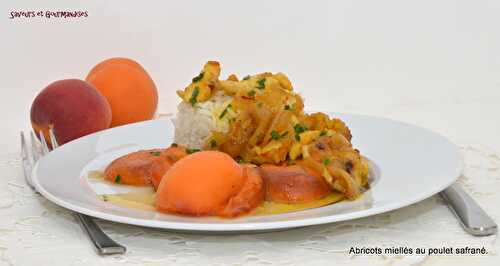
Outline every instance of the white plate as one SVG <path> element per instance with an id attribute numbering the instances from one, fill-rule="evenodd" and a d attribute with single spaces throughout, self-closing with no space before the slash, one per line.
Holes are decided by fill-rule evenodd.
<path id="1" fill-rule="evenodd" d="M 457 147 L 443 137 L 420 127 L 385 119 L 359 115 L 333 114 L 346 122 L 353 134 L 353 145 L 371 161 L 371 189 L 360 199 L 352 202 L 346 201 L 319 208 L 284 214 L 264 216 L 251 216 L 234 219 L 204 218 L 195 218 L 163 214 L 152 211 L 144 211 L 119 207 L 98 199 L 97 194 L 118 192 L 116 186 L 91 185 L 86 177 L 88 171 L 102 169 L 113 159 L 135 150 L 169 146 L 173 140 L 173 126 L 169 119 L 153 120 L 110 129 L 78 139 L 62 146 L 40 159 L 33 170 L 33 181 L 38 191 L 49 200 L 63 207 L 95 217 L 122 223 L 173 230 L 208 232 L 232 232 L 277 230 L 342 221 L 378 214 L 406 206 L 422 200 L 439 192 L 454 182 L 461 172 L 462 164 Z"/>

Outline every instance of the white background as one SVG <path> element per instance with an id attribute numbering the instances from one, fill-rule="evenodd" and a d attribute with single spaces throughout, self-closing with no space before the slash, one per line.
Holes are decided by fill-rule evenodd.
<path id="1" fill-rule="evenodd" d="M 29 128 L 29 108 L 36 94 L 48 84 L 62 78 L 84 78 L 92 66 L 107 58 L 117 56 L 134 58 L 143 65 L 155 81 L 160 93 L 160 112 L 174 112 L 178 101 L 174 91 L 185 86 L 207 60 L 220 60 L 224 76 L 233 72 L 241 76 L 262 71 L 282 71 L 289 75 L 297 90 L 304 95 L 307 109 L 368 114 L 391 118 L 419 125 L 443 134 L 459 145 L 464 155 L 465 169 L 459 182 L 495 220 L 500 221 L 500 45 L 500 1 L 402 0 L 383 0 L 297 1 L 36 1 L 0 1 L 0 265 L 108 265 L 172 265 L 212 265 L 273 263 L 279 265 L 324 265 L 325 261 L 334 261 L 340 265 L 445 265 L 498 265 L 500 245 L 495 236 L 474 239 L 464 232 L 438 196 L 393 212 L 357 220 L 272 234 L 229 236 L 184 235 L 99 221 L 106 232 L 130 249 L 125 256 L 97 257 L 69 212 L 36 195 L 24 183 L 19 164 L 19 130 Z M 440 256 L 423 258 L 407 257 L 350 257 L 346 255 L 350 246 L 408 245 L 429 247 L 452 246 L 485 246 L 490 254 L 485 257 L 464 256 L 460 257 Z M 10 18 L 10 11 L 86 10 L 90 17 L 78 19 Z"/>
<path id="2" fill-rule="evenodd" d="M 296 88 L 306 99 L 306 107 L 310 109 L 361 113 L 394 118 L 426 127 L 450 137 L 460 130 L 461 139 L 451 139 L 455 141 L 480 141 L 496 150 L 500 150 L 498 119 L 500 94 L 500 1 L 385 1 L 198 1 L 72 1 L 3 1 L 0 7 L 1 47 L 0 52 L 1 102 L 0 145 L 9 151 L 17 151 L 18 131 L 29 126 L 29 109 L 34 96 L 48 84 L 62 78 L 84 78 L 91 67 L 107 57 L 121 56 L 136 59 L 145 67 L 155 81 L 160 93 L 160 111 L 173 112 L 178 101 L 174 90 L 184 87 L 206 60 L 220 60 L 224 75 L 234 72 L 241 75 L 263 71 L 282 71 L 290 76 Z M 81 19 L 41 18 L 25 18 L 9 19 L 11 11 L 34 10 L 87 10 L 90 16 Z M 448 103 L 460 104 L 461 113 L 440 107 Z"/>

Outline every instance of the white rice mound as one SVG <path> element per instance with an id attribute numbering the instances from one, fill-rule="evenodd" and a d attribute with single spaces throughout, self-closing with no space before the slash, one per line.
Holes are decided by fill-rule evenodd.
<path id="1" fill-rule="evenodd" d="M 176 116 L 173 120 L 175 128 L 175 133 L 174 142 L 192 149 L 202 149 L 208 139 L 214 131 L 218 132 L 227 133 L 229 129 L 229 119 L 235 116 L 235 114 L 229 107 L 227 110 L 225 115 L 221 118 L 219 118 L 221 114 L 231 102 L 233 97 L 225 94 L 223 91 L 217 91 L 208 101 L 197 103 L 193 106 L 189 103 L 182 101 L 178 106 L 178 111 Z"/>

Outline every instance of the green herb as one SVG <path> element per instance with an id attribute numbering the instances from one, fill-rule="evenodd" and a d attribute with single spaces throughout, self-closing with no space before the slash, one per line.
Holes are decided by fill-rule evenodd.
<path id="1" fill-rule="evenodd" d="M 172 142 L 171 147 L 178 147 L 178 144 L 177 143 L 173 143 Z"/>
<path id="2" fill-rule="evenodd" d="M 305 132 L 307 129 L 308 128 L 300 124 L 296 124 L 295 126 L 294 124 L 294 129 L 296 134 L 299 134 Z"/>
<path id="3" fill-rule="evenodd" d="M 116 183 L 120 183 L 121 181 L 121 176 L 119 175 L 118 174 L 115 178 L 114 182 Z"/>
<path id="4" fill-rule="evenodd" d="M 192 149 L 186 148 L 186 152 L 187 154 L 191 154 L 197 152 L 201 151 L 199 150 L 201 149 Z"/>
<path id="5" fill-rule="evenodd" d="M 197 87 L 195 87 L 193 91 L 189 100 L 189 101 L 193 107 L 197 102 L 197 97 L 199 94 L 199 88 Z"/>
<path id="6" fill-rule="evenodd" d="M 202 72 L 197 76 L 192 79 L 193 84 L 194 83 L 199 82 L 201 79 L 202 81 L 203 75 L 204 77 L 204 72 Z"/>
<path id="7" fill-rule="evenodd" d="M 257 85 L 256 88 L 260 90 L 263 90 L 265 87 L 265 83 L 266 79 L 264 78 L 261 79 L 257 81 Z"/>
<path id="8" fill-rule="evenodd" d="M 271 138 L 274 140 L 279 140 L 281 137 L 279 133 L 277 131 L 273 130 L 271 133 Z"/>
<path id="9" fill-rule="evenodd" d="M 250 79 L 250 75 L 246 75 L 243 79 L 243 80 L 247 80 Z"/>
<path id="10" fill-rule="evenodd" d="M 219 119 L 221 119 L 225 116 L 228 111 L 228 109 L 232 107 L 230 103 L 222 112 L 219 117 Z"/>
<path id="11" fill-rule="evenodd" d="M 161 154 L 162 153 L 158 151 L 157 151 L 150 152 L 151 155 L 156 156 L 160 156 Z"/>
<path id="12" fill-rule="evenodd" d="M 218 145 L 217 144 L 216 140 L 212 139 L 211 139 L 210 143 L 210 147 L 213 148 L 214 148 Z"/>
<path id="13" fill-rule="evenodd" d="M 323 164 L 326 166 L 330 164 L 331 162 L 332 161 L 328 158 L 327 158 L 323 160 Z"/>
<path id="14" fill-rule="evenodd" d="M 290 106 L 289 105 L 285 105 L 284 108 L 284 110 L 290 110 Z"/>
<path id="15" fill-rule="evenodd" d="M 298 141 L 300 141 L 300 134 L 306 131 L 307 129 L 308 128 L 298 123 L 294 125 L 294 130 L 296 134 L 295 135 L 295 139 Z"/>
<path id="16" fill-rule="evenodd" d="M 319 136 L 325 136 L 327 133 L 327 131 L 323 130 L 321 131 Z"/>
<path id="17" fill-rule="evenodd" d="M 286 132 L 282 133 L 280 137 L 282 138 L 286 136 L 288 133 L 288 131 L 284 131 Z"/>
<path id="18" fill-rule="evenodd" d="M 254 90 L 252 90 L 248 92 L 248 96 L 250 97 L 254 97 L 256 93 L 256 91 Z"/>

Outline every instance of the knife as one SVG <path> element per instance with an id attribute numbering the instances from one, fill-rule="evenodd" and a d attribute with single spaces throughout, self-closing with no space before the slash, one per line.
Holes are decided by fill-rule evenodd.
<path id="1" fill-rule="evenodd" d="M 491 217 L 479 206 L 475 200 L 466 193 L 458 183 L 454 183 L 440 193 L 447 203 L 447 204 L 450 209 L 458 219 L 465 231 L 474 236 L 487 236 L 497 233 L 497 225 Z"/>

